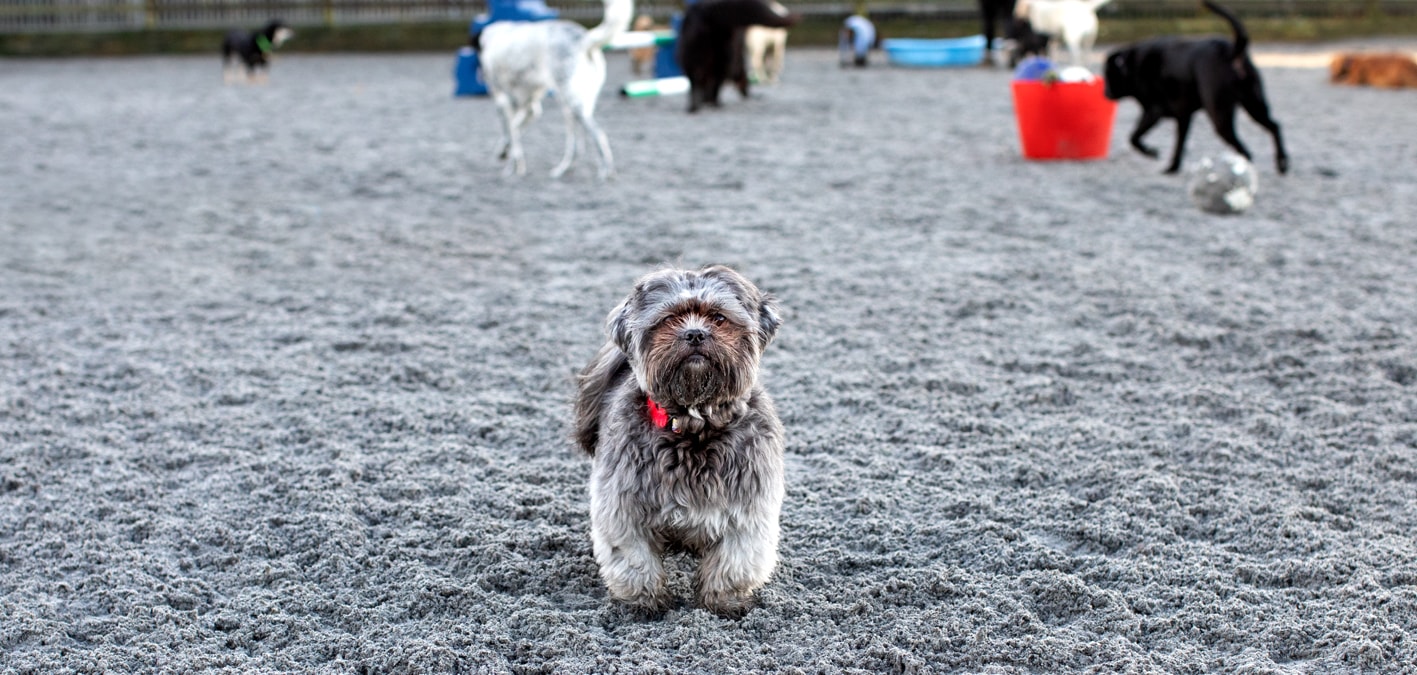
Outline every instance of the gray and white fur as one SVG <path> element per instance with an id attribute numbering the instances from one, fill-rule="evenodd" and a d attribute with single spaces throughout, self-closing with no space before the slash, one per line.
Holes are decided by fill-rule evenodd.
<path id="1" fill-rule="evenodd" d="M 698 605 L 722 615 L 739 616 L 751 607 L 754 592 L 768 581 L 777 564 L 780 510 L 785 491 L 783 473 L 784 432 L 772 402 L 759 381 L 759 360 L 781 324 L 775 300 L 728 266 L 709 266 L 697 270 L 665 269 L 640 277 L 630 295 L 609 313 L 606 325 L 608 341 L 580 375 L 575 411 L 575 440 L 593 461 L 589 484 L 592 549 L 611 597 L 645 610 L 658 611 L 669 607 L 664 556 L 682 549 L 700 558 L 693 585 Z M 664 409 L 657 425 L 650 400 Z"/>
<path id="2" fill-rule="evenodd" d="M 597 99 L 606 77 L 606 63 L 601 50 L 629 27 L 633 13 L 633 0 L 604 0 L 604 16 L 600 24 L 588 30 L 574 22 L 562 20 L 528 22 L 500 21 L 488 25 L 473 41 L 479 52 L 483 75 L 491 95 L 499 110 L 505 138 L 500 157 L 508 161 L 506 172 L 524 176 L 526 170 L 521 130 L 541 113 L 541 100 L 553 90 L 561 103 L 566 125 L 566 140 L 563 160 L 550 172 L 553 178 L 562 176 L 571 167 L 579 148 L 577 129 L 584 133 L 597 152 L 599 178 L 604 179 L 614 175 L 613 159 L 607 137 L 593 118 Z"/>

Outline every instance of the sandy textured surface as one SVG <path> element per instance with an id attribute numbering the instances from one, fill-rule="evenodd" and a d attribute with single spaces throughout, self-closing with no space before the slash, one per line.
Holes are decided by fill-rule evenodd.
<path id="1" fill-rule="evenodd" d="M 1021 160 L 1005 71 L 837 70 L 834 52 L 796 50 L 780 87 L 692 118 L 681 99 L 603 100 L 599 113 L 619 161 L 619 180 L 602 186 L 585 163 L 560 183 L 547 180 L 563 138 L 555 102 L 529 133 L 530 177 L 505 179 L 492 156 L 499 132 L 489 101 L 451 99 L 452 56 L 284 56 L 267 87 L 223 87 L 215 57 L 0 62 L 0 672 L 938 672 L 1397 673 L 1417 660 L 1417 131 L 1417 93 L 1331 88 L 1320 68 L 1268 68 L 1269 98 L 1288 136 L 1294 170 L 1276 177 L 1270 140 L 1246 119 L 1239 133 L 1256 153 L 1262 192 L 1250 213 L 1225 219 L 1193 208 L 1179 179 L 1124 145 L 1137 106 L 1121 104 L 1108 160 L 1037 164 Z M 735 623 L 685 605 L 652 622 L 625 616 L 606 597 L 589 550 L 584 484 L 588 467 L 568 442 L 571 376 L 599 347 L 603 317 L 638 275 L 663 262 L 732 264 L 782 300 L 786 321 L 763 366 L 789 435 L 781 566 L 754 611 Z M 1208 123 L 1196 121 L 1190 159 L 1221 149 Z M 629 79 L 623 54 L 612 61 L 611 88 Z M 690 561 L 679 559 L 674 587 L 685 598 Z M 1151 140 L 1169 148 L 1169 123 Z"/>

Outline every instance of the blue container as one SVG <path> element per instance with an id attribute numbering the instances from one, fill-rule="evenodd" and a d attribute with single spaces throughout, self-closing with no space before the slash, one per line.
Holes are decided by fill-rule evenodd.
<path id="1" fill-rule="evenodd" d="M 1054 70 L 1054 66 L 1050 60 L 1044 57 L 1030 56 L 1021 61 L 1014 71 L 1013 79 L 1018 80 L 1042 80 L 1046 78 L 1049 72 Z"/>
<path id="2" fill-rule="evenodd" d="M 981 34 L 962 38 L 938 39 L 911 39 L 899 38 L 882 40 L 882 46 L 892 64 L 910 67 L 953 67 L 978 65 L 983 59 L 986 40 Z"/>
<path id="3" fill-rule="evenodd" d="M 677 58 L 677 36 L 681 28 L 683 18 L 683 14 L 674 14 L 671 18 L 670 26 L 676 36 L 675 40 L 657 46 L 654 72 L 655 78 L 659 79 L 683 76 L 683 72 Z"/>
<path id="4" fill-rule="evenodd" d="M 487 94 L 487 89 L 480 76 L 480 62 L 477 52 L 470 47 L 463 47 L 458 52 L 454 69 L 455 89 L 454 96 L 474 96 Z"/>

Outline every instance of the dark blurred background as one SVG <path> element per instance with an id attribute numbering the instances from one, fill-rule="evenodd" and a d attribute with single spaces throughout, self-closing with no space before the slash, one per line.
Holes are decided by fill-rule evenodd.
<path id="1" fill-rule="evenodd" d="M 197 53 L 214 51 L 222 33 L 231 28 L 255 28 L 278 16 L 299 33 L 282 51 L 441 51 L 464 45 L 472 18 L 487 10 L 486 0 L 281 0 L 246 2 L 230 0 L 0 0 L 0 56 L 114 55 L 156 53 Z M 1417 0 L 1225 0 L 1243 19 L 1255 40 L 1301 42 L 1417 33 Z M 879 0 L 864 2 L 784 2 L 805 17 L 789 38 L 794 45 L 834 45 L 840 20 L 863 5 L 884 35 L 898 37 L 954 37 L 979 33 L 978 0 Z M 1228 33 L 1226 26 L 1194 0 L 1114 0 L 1099 10 L 1102 45 L 1162 34 Z M 566 18 L 592 25 L 603 11 L 600 0 L 550 0 L 546 3 Z M 681 0 L 649 0 L 637 3 L 637 13 L 648 14 L 663 23 L 683 7 Z"/>

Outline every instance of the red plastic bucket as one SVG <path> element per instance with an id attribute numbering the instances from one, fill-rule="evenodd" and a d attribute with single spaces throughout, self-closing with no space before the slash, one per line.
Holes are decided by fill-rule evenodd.
<path id="1" fill-rule="evenodd" d="M 1104 96 L 1104 80 L 1095 77 L 1092 81 L 1071 83 L 1018 80 L 1012 82 L 1013 98 L 1024 158 L 1037 160 L 1068 159 L 1099 159 L 1107 156 L 1117 104 Z"/>

